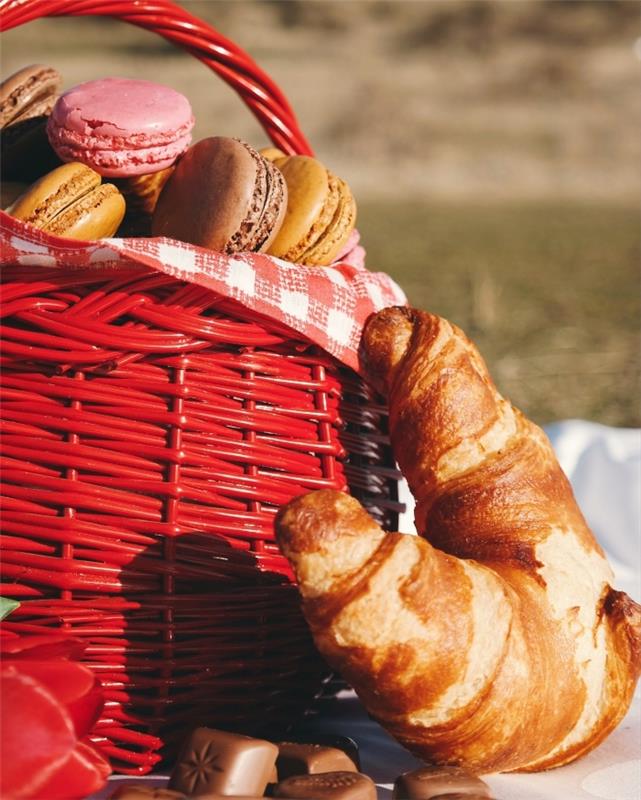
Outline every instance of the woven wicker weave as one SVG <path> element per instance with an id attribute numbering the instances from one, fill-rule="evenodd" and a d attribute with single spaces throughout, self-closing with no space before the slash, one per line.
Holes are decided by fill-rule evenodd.
<path id="1" fill-rule="evenodd" d="M 386 435 L 386 412 L 356 375 L 276 323 L 260 318 L 208 290 L 150 271 L 67 270 L 3 266 L 2 322 L 2 594 L 22 600 L 12 619 L 15 630 L 34 631 L 61 627 L 87 641 L 86 661 L 104 681 L 108 702 L 97 730 L 96 742 L 120 772 L 147 773 L 189 725 L 200 723 L 257 733 L 295 719 L 320 690 L 325 673 L 302 618 L 288 565 L 274 542 L 272 520 L 280 505 L 303 491 L 325 487 L 350 488 L 385 526 L 396 528 L 396 476 Z M 168 2 L 51 2 L 16 0 L 0 4 L 4 30 L 48 14 L 108 14 L 158 32 L 206 62 L 238 90 L 276 144 L 291 152 L 310 152 L 281 93 L 245 55 L 210 28 Z"/>

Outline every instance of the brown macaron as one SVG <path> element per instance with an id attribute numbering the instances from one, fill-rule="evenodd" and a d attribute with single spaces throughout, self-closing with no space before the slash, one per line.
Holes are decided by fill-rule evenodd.
<path id="1" fill-rule="evenodd" d="M 356 219 L 356 205 L 349 186 L 326 169 L 319 160 L 306 156 L 287 156 L 274 162 L 283 174 L 288 188 L 288 205 L 284 221 L 277 236 L 269 249 L 269 253 L 287 260 L 311 266 L 326 266 L 332 263 L 347 241 L 354 227 Z"/>
<path id="2" fill-rule="evenodd" d="M 101 183 L 101 176 L 86 165 L 74 162 L 60 166 L 37 181 L 6 210 L 13 217 L 53 234 L 73 239 L 92 240 L 112 236 L 119 227 L 125 212 L 125 200 L 114 185 Z"/>
<path id="3" fill-rule="evenodd" d="M 0 128 L 2 175 L 3 180 L 35 180 L 61 162 L 49 144 L 46 134 L 46 122 L 57 99 L 62 81 L 60 74 L 54 68 L 43 65 L 35 64 L 23 68 L 10 76 L 0 84 Z"/>
<path id="4" fill-rule="evenodd" d="M 152 233 L 156 236 L 165 236 L 229 254 L 241 251 L 264 251 L 268 249 L 282 222 L 287 205 L 287 188 L 280 172 L 274 165 L 246 143 L 227 137 L 212 137 L 200 141 L 191 147 L 180 160 L 160 194 L 152 220 Z"/>

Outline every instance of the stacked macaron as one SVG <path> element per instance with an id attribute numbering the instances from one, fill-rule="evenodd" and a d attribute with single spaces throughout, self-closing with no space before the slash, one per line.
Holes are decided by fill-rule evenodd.
<path id="1" fill-rule="evenodd" d="M 51 145 L 63 161 L 78 161 L 86 164 L 107 177 L 126 177 L 157 172 L 171 166 L 190 144 L 194 119 L 188 99 L 171 88 L 146 81 L 116 78 L 107 78 L 83 83 L 64 93 L 55 104 L 47 124 L 47 132 Z"/>
<path id="2" fill-rule="evenodd" d="M 304 156 L 287 156 L 275 159 L 275 163 L 284 175 L 288 189 L 289 199 L 284 222 L 272 244 L 269 252 L 290 261 L 311 265 L 328 265 L 334 260 L 346 243 L 354 227 L 356 216 L 356 205 L 349 186 L 330 172 L 316 159 Z"/>
<path id="3" fill-rule="evenodd" d="M 215 250 L 230 253 L 246 250 L 255 251 L 266 251 L 282 223 L 287 205 L 287 188 L 282 175 L 276 167 L 247 144 L 231 138 L 211 137 L 202 140 L 191 147 L 179 162 L 160 195 L 153 217 L 152 230 L 154 235 L 166 236 Z"/>
<path id="4" fill-rule="evenodd" d="M 61 162 L 50 146 L 46 134 L 46 122 L 58 97 L 62 79 L 57 70 L 44 65 L 34 64 L 20 69 L 0 84 L 0 131 L 1 151 L 0 162 L 2 182 L 34 180 Z"/>
<path id="5" fill-rule="evenodd" d="M 117 230 L 125 214 L 125 199 L 113 184 L 101 182 L 101 176 L 86 165 L 74 161 L 61 166 L 39 179 L 33 186 L 13 203 L 10 213 L 15 217 L 53 234 L 75 239 L 92 240 L 112 236 Z"/>
<path id="6" fill-rule="evenodd" d="M 57 96 L 61 80 L 54 70 L 36 65 L 13 75 L 0 86 L 0 115 L 3 137 L 15 120 L 37 113 L 41 130 L 46 122 L 47 148 L 64 165 L 43 176 L 6 209 L 16 217 L 60 236 L 95 239 L 115 234 L 164 236 L 229 254 L 241 251 L 263 252 L 301 264 L 319 266 L 331 264 L 351 240 L 357 210 L 349 187 L 313 157 L 287 156 L 275 147 L 259 152 L 241 140 L 212 136 L 190 145 L 194 118 L 188 99 L 173 89 L 147 81 L 113 78 L 85 82 Z M 13 162 L 14 173 L 20 176 L 19 158 Z"/>

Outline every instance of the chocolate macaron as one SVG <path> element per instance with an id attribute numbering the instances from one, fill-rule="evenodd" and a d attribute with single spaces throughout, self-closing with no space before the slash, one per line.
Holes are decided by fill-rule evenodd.
<path id="1" fill-rule="evenodd" d="M 73 162 L 61 166 L 44 176 L 31 186 L 7 209 L 7 213 L 14 217 L 55 235 L 82 240 L 93 240 L 112 236 L 118 228 L 124 216 L 126 201 L 114 185 L 101 182 L 101 176 L 85 165 Z"/>
<path id="2" fill-rule="evenodd" d="M 156 236 L 166 236 L 228 254 L 241 251 L 264 251 L 268 249 L 282 222 L 287 205 L 287 188 L 281 173 L 274 165 L 246 143 L 226 137 L 210 137 L 192 145 L 180 160 L 160 194 L 152 220 L 152 233 Z"/>
<path id="3" fill-rule="evenodd" d="M 288 188 L 288 204 L 285 218 L 277 236 L 269 249 L 269 253 L 287 260 L 311 266 L 326 266 L 332 263 L 344 247 L 354 227 L 356 219 L 356 206 L 351 190 L 347 184 L 327 170 L 321 162 L 308 156 L 289 156 L 274 161 L 283 174 Z"/>
<path id="4" fill-rule="evenodd" d="M 0 128 L 2 175 L 3 180 L 35 180 L 61 162 L 49 144 L 46 133 L 46 123 L 58 96 L 62 80 L 60 75 L 54 68 L 36 64 L 22 68 L 0 84 Z"/>

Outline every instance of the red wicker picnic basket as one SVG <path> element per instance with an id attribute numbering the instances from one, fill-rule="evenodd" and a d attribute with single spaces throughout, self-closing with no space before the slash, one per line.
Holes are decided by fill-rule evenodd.
<path id="1" fill-rule="evenodd" d="M 396 474 L 386 434 L 386 411 L 356 374 L 289 330 L 209 290 L 148 269 L 119 272 L 98 267 L 85 270 L 4 264 L 2 326 L 2 594 L 22 602 L 9 623 L 17 631 L 41 632 L 62 629 L 87 641 L 86 662 L 102 678 L 108 701 L 94 740 L 119 772 L 147 773 L 190 726 L 203 723 L 257 734 L 294 720 L 318 694 L 326 675 L 301 614 L 288 566 L 273 540 L 273 518 L 280 505 L 303 491 L 325 487 L 350 488 L 383 524 L 396 530 Z M 0 4 L 3 30 L 49 15 L 101 15 L 115 17 L 158 33 L 204 62 L 239 93 L 275 144 L 288 152 L 311 152 L 282 93 L 243 52 L 207 25 L 166 0 L 7 0 Z M 172 325 L 158 324 L 159 315 L 171 318 Z M 109 343 L 98 341 L 107 324 Z"/>

